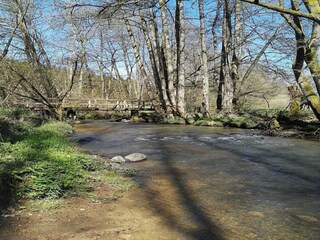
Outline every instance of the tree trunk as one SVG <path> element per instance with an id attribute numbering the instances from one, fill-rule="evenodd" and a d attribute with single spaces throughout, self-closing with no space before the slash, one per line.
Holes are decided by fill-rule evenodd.
<path id="1" fill-rule="evenodd" d="M 207 53 L 207 49 L 205 39 L 206 41 L 205 30 L 204 13 L 203 0 L 199 0 L 198 2 L 199 8 L 200 28 L 200 33 L 201 53 L 201 70 L 203 81 L 203 99 L 202 104 L 205 111 L 208 112 L 210 107 L 209 104 L 209 82 Z"/>
<path id="2" fill-rule="evenodd" d="M 176 86 L 177 98 L 177 105 L 176 109 L 180 116 L 183 116 L 185 113 L 185 24 L 184 7 L 183 0 L 176 0 L 176 16 L 175 25 L 177 49 L 177 62 L 176 60 L 177 68 L 177 82 Z"/>
<path id="3" fill-rule="evenodd" d="M 99 55 L 97 59 L 98 59 L 98 64 L 100 77 L 101 85 L 101 97 L 102 99 L 106 99 L 106 80 L 104 76 L 104 66 L 103 62 L 104 54 L 104 44 L 103 33 L 101 29 L 99 36 L 100 45 L 99 43 L 100 50 Z"/>
<path id="4" fill-rule="evenodd" d="M 240 48 L 240 43 L 241 39 L 240 32 L 241 32 L 240 17 L 241 4 L 240 0 L 235 0 L 234 7 L 235 14 L 234 23 L 234 35 L 233 40 L 232 61 L 232 71 L 231 75 L 233 86 L 233 104 L 235 108 L 237 101 L 236 95 L 237 91 L 237 87 L 240 78 L 239 73 L 240 64 L 241 64 L 239 56 Z"/>
<path id="5" fill-rule="evenodd" d="M 139 96 L 139 100 L 140 102 L 142 97 L 143 91 L 143 85 L 147 80 L 147 74 L 138 48 L 135 37 L 134 38 L 133 32 L 129 21 L 126 17 L 125 22 L 127 29 L 134 53 L 135 58 L 137 62 L 138 68 L 137 72 L 141 75 L 142 81 L 140 87 Z"/>
<path id="6" fill-rule="evenodd" d="M 221 60 L 220 75 L 218 91 L 217 104 L 217 110 L 225 113 L 229 113 L 233 112 L 233 101 L 234 95 L 233 84 L 231 76 L 231 68 L 232 70 L 231 63 L 232 61 L 230 56 L 231 50 L 231 13 L 229 8 L 229 4 L 228 0 L 224 0 L 224 5 L 223 24 L 222 28 L 223 34 L 222 47 Z"/>
<path id="7" fill-rule="evenodd" d="M 78 87 L 78 96 L 81 97 L 83 92 L 83 82 L 84 68 L 86 60 L 86 50 L 85 46 L 86 44 L 85 42 L 81 42 L 81 48 L 80 65 L 80 69 Z"/>
<path id="8" fill-rule="evenodd" d="M 162 85 L 159 70 L 158 66 L 157 61 L 156 49 L 152 43 L 150 38 L 148 34 L 149 31 L 150 33 L 148 26 L 149 25 L 148 22 L 144 22 L 144 21 L 141 17 L 141 21 L 145 23 L 143 27 L 143 31 L 144 37 L 147 47 L 151 64 L 153 74 L 155 81 L 156 91 L 162 110 L 166 112 L 167 111 L 166 102 L 165 102 L 162 90 Z"/>
<path id="9" fill-rule="evenodd" d="M 164 58 L 163 59 L 163 54 L 162 47 L 160 46 L 158 30 L 158 25 L 157 25 L 155 12 L 152 12 L 152 16 L 151 35 L 151 39 L 155 54 L 156 54 L 155 59 L 156 64 L 158 67 L 159 76 L 161 81 L 161 84 L 162 94 L 165 104 L 165 113 L 172 111 L 171 109 L 171 105 L 167 95 L 166 75 L 165 62 L 163 62 Z"/>
<path id="10" fill-rule="evenodd" d="M 318 23 L 314 22 L 313 24 L 312 35 L 311 39 L 309 40 L 307 44 L 306 51 L 305 60 L 309 69 L 315 84 L 317 91 L 317 92 L 320 97 L 320 72 L 319 55 L 317 51 L 318 51 L 318 43 L 320 35 L 319 30 L 320 32 L 320 26 Z"/>
<path id="11" fill-rule="evenodd" d="M 162 30 L 162 41 L 163 57 L 164 65 L 166 69 L 167 87 L 167 95 L 168 99 L 170 102 L 172 110 L 176 113 L 177 113 L 176 107 L 175 90 L 173 82 L 174 82 L 174 75 L 172 61 L 172 57 L 170 44 L 168 27 L 167 18 L 167 12 L 166 1 L 164 0 L 159 0 L 159 1 L 161 8 Z"/>

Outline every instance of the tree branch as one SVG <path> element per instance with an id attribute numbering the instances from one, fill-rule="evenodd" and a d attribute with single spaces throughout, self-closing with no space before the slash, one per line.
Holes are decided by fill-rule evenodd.
<path id="1" fill-rule="evenodd" d="M 300 11 L 289 9 L 283 7 L 275 6 L 277 5 L 262 2 L 259 0 L 241 0 L 241 1 L 253 4 L 278 12 L 295 16 L 306 18 L 316 22 L 320 24 L 320 15 L 315 13 L 307 13 Z"/>

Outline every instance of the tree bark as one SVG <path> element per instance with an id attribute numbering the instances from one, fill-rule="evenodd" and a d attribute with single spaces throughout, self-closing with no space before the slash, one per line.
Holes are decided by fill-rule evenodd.
<path id="1" fill-rule="evenodd" d="M 151 36 L 151 40 L 153 44 L 154 48 L 154 52 L 156 53 L 156 57 L 155 60 L 157 64 L 158 68 L 159 76 L 161 80 L 161 85 L 163 98 L 165 102 L 166 107 L 165 109 L 165 113 L 172 111 L 171 108 L 171 104 L 168 98 L 167 93 L 167 87 L 166 80 L 167 72 L 165 68 L 165 65 L 162 48 L 159 40 L 158 27 L 156 20 L 156 16 L 154 11 L 152 11 L 152 15 Z"/>
<path id="2" fill-rule="evenodd" d="M 171 109 L 176 113 L 177 113 L 176 104 L 176 98 L 175 100 L 176 93 L 173 82 L 174 82 L 174 74 L 173 70 L 172 57 L 170 44 L 168 27 L 167 18 L 167 14 L 166 1 L 164 0 L 159 0 L 160 5 L 161 9 L 162 31 L 162 39 L 163 59 L 166 72 L 166 75 L 165 75 L 167 83 L 167 96 L 169 101 L 171 105 Z"/>
<path id="3" fill-rule="evenodd" d="M 183 116 L 185 113 L 185 24 L 184 7 L 183 0 L 176 0 L 176 13 L 175 28 L 176 34 L 177 52 L 176 56 L 177 60 L 176 62 L 177 66 L 177 82 L 176 86 L 177 98 L 177 105 L 176 109 L 180 116 Z"/>
<path id="4" fill-rule="evenodd" d="M 240 44 L 241 38 L 240 31 L 241 33 L 240 16 L 241 4 L 240 0 L 235 0 L 234 7 L 235 14 L 234 21 L 234 35 L 233 39 L 232 60 L 232 66 L 231 70 L 232 70 L 231 76 L 233 85 L 233 103 L 234 107 L 236 107 L 237 99 L 236 95 L 239 81 L 240 77 L 239 74 L 239 70 L 241 62 L 241 60 L 239 56 L 240 50 Z"/>
<path id="5" fill-rule="evenodd" d="M 320 67 L 319 60 L 318 47 L 319 47 L 317 41 L 319 41 L 320 35 L 319 30 L 320 32 L 320 26 L 318 23 L 314 22 L 313 24 L 312 35 L 306 46 L 306 51 L 305 60 L 307 65 L 309 69 L 316 87 L 318 95 L 320 96 Z"/>
<path id="6" fill-rule="evenodd" d="M 199 10 L 200 26 L 200 34 L 201 54 L 201 70 L 203 82 L 203 97 L 202 106 L 206 112 L 209 112 L 210 105 L 209 104 L 209 79 L 208 68 L 207 49 L 206 44 L 205 40 L 206 40 L 205 32 L 204 11 L 203 0 L 199 0 L 198 3 Z"/>
<path id="7" fill-rule="evenodd" d="M 224 5 L 223 24 L 222 28 L 223 34 L 222 47 L 221 60 L 220 75 L 218 91 L 217 104 L 217 110 L 221 112 L 221 111 L 225 113 L 229 113 L 233 112 L 233 101 L 234 95 L 233 84 L 231 76 L 231 62 L 232 62 L 230 54 L 231 52 L 231 14 L 228 0 L 224 0 Z"/>

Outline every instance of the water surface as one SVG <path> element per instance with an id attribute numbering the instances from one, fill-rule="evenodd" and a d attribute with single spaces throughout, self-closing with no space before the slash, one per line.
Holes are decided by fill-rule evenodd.
<path id="1" fill-rule="evenodd" d="M 137 163 L 133 166 L 141 170 L 136 180 L 143 185 L 147 201 L 146 205 L 156 214 L 163 215 L 163 221 L 167 224 L 184 239 L 320 239 L 320 143 L 316 141 L 261 136 L 258 131 L 246 130 L 186 126 L 139 124 L 109 123 L 102 121 L 96 121 L 77 126 L 74 137 L 82 147 L 92 152 L 110 157 L 129 154 L 133 152 L 142 152 L 148 156 L 148 161 Z"/>

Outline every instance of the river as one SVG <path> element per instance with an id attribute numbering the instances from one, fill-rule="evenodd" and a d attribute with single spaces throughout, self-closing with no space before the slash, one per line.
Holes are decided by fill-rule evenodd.
<path id="1" fill-rule="evenodd" d="M 311 140 L 269 137 L 263 136 L 256 130 L 246 130 L 205 127 L 120 123 L 110 123 L 103 121 L 94 121 L 78 125 L 74 135 L 81 147 L 93 153 L 104 155 L 110 157 L 138 152 L 145 153 L 148 157 L 147 161 L 128 165 L 140 170 L 138 175 L 134 179 L 141 184 L 149 207 L 153 209 L 155 214 L 159 214 L 167 225 L 183 239 L 305 239 L 320 240 L 320 142 Z"/>

